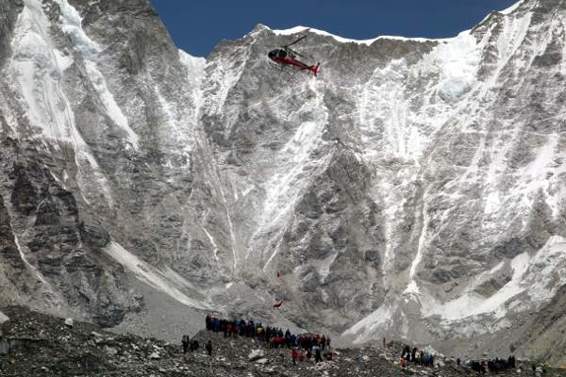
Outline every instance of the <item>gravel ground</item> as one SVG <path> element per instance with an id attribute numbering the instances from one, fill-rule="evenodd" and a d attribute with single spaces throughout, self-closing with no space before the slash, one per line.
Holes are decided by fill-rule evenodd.
<path id="1" fill-rule="evenodd" d="M 45 376 L 141 376 L 151 377 L 166 376 L 241 377 L 278 376 L 293 377 L 330 376 L 335 377 L 358 376 L 437 376 L 450 377 L 476 375 L 471 370 L 456 366 L 452 360 L 436 358 L 443 365 L 432 368 L 411 366 L 405 369 L 400 368 L 397 362 L 401 344 L 390 343 L 386 349 L 375 347 L 359 349 L 336 349 L 337 356 L 334 361 L 320 363 L 306 362 L 293 365 L 290 358 L 290 351 L 286 349 L 270 349 L 262 342 L 248 338 L 225 338 L 220 334 L 201 331 L 194 337 L 202 345 L 198 350 L 184 355 L 179 344 L 172 344 L 153 338 L 144 338 L 130 334 L 122 335 L 108 332 L 93 324 L 76 322 L 71 326 L 66 325 L 64 319 L 34 312 L 22 307 L 0 308 L 10 319 L 2 325 L 2 337 L 4 344 L 11 343 L 8 355 L 0 355 L 0 376 L 40 377 Z M 529 363 L 520 362 L 517 370 L 508 371 L 498 376 L 533 376 Z M 248 356 L 252 351 L 262 349 L 265 356 L 259 361 L 249 361 Z M 566 376 L 566 371 L 547 369 L 545 376 Z M 210 339 L 213 345 L 212 357 L 208 356 L 202 346 Z"/>

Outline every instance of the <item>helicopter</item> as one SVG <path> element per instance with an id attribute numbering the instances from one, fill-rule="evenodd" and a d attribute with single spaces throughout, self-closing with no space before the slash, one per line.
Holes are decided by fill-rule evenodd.
<path id="1" fill-rule="evenodd" d="M 296 69 L 301 71 L 305 70 L 313 73 L 314 76 L 317 76 L 320 68 L 320 62 L 315 65 L 309 65 L 297 59 L 297 55 L 303 58 L 307 58 L 305 56 L 290 48 L 292 46 L 304 40 L 308 35 L 304 35 L 299 38 L 293 42 L 278 49 L 274 49 L 268 53 L 268 57 L 274 62 L 282 66 L 290 66 Z"/>

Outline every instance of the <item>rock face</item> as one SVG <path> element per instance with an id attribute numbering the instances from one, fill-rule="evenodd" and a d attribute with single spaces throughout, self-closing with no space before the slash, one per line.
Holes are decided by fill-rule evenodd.
<path id="1" fill-rule="evenodd" d="M 304 28 L 276 31 L 260 25 L 240 40 L 221 42 L 206 60 L 178 51 L 147 0 L 27 0 L 0 2 L 0 267 L 0 303 L 19 303 L 112 326 L 132 318 L 148 318 L 152 307 L 164 313 L 159 296 L 176 302 L 180 311 L 187 307 L 247 314 L 305 328 L 319 328 L 360 343 L 385 336 L 432 344 L 441 351 L 475 353 L 490 346 L 551 357 L 552 349 L 534 335 L 519 342 L 519 332 L 534 325 L 528 314 L 542 310 L 557 311 L 566 281 L 566 245 L 564 87 L 566 4 L 559 0 L 524 0 L 506 11 L 493 13 L 473 29 L 445 41 L 380 37 L 370 41 L 348 41 L 311 28 L 302 47 L 323 64 L 317 80 L 304 73 L 281 72 L 266 60 L 266 51 L 292 41 Z M 272 301 L 284 300 L 280 311 L 272 311 Z"/>

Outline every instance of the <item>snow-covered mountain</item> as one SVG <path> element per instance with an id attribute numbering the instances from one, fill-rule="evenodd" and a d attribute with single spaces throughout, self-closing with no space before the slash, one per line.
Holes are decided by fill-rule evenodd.
<path id="1" fill-rule="evenodd" d="M 0 303 L 19 303 L 163 336 L 165 323 L 173 334 L 188 316 L 206 309 L 257 317 L 267 321 L 327 331 L 357 343 L 388 337 L 404 338 L 458 353 L 513 352 L 560 361 L 565 310 L 560 309 L 566 283 L 566 194 L 564 78 L 566 70 L 566 3 L 562 0 L 524 0 L 507 10 L 491 14 L 473 29 L 446 40 L 383 37 L 355 42 L 313 29 L 272 30 L 261 24 L 240 40 L 221 42 L 205 61 L 177 50 L 148 0 L 0 0 L 0 266 Z M 266 52 L 307 33 L 303 47 L 323 67 L 318 78 L 282 71 L 268 63 Z M 272 310 L 273 301 L 285 300 L 281 311 Z"/>

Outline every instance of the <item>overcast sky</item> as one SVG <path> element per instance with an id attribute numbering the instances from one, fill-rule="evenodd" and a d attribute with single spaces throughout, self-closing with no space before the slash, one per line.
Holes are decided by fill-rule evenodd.
<path id="1" fill-rule="evenodd" d="M 236 39 L 251 31 L 256 24 L 261 23 L 276 29 L 283 29 L 299 25 L 314 27 L 344 37 L 358 39 L 368 39 L 380 35 L 397 35 L 411 37 L 449 37 L 474 26 L 493 10 L 501 10 L 514 4 L 517 0 L 284 0 L 151 0 L 178 46 L 194 56 L 206 56 L 221 39 Z"/>

